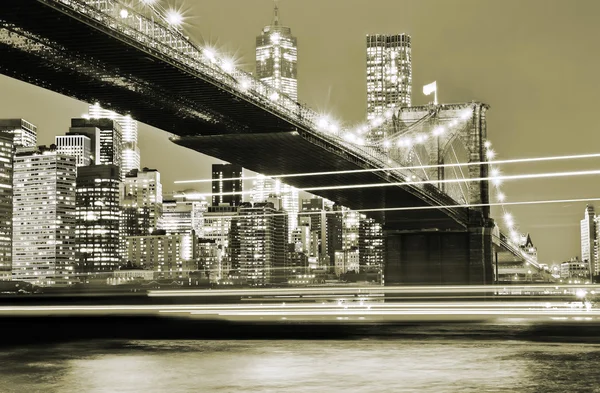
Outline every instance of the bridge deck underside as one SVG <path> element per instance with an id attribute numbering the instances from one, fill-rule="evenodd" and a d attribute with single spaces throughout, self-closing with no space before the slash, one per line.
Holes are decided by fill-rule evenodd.
<path id="1" fill-rule="evenodd" d="M 25 31 L 54 42 L 65 59 L 58 61 L 42 54 L 0 43 L 0 71 L 5 74 L 87 102 L 99 102 L 103 106 L 121 113 L 128 113 L 138 120 L 181 137 L 197 137 L 179 143 L 195 150 L 267 175 L 308 172 L 362 169 L 361 164 L 342 156 L 341 149 L 325 149 L 303 138 L 308 133 L 291 120 L 269 111 L 265 105 L 249 102 L 240 95 L 225 88 L 209 76 L 199 74 L 174 61 L 115 34 L 85 15 L 68 15 L 37 0 L 1 0 L 0 5 L 0 22 L 9 27 L 12 23 Z M 314 193 L 354 209 L 377 209 L 384 208 L 438 205 L 451 198 L 431 198 L 408 187 L 393 187 L 319 191 Z M 451 215 L 447 210 L 433 209 L 401 212 L 369 213 L 373 218 L 384 219 L 387 226 L 400 229 L 463 229 L 468 221 L 467 209 L 455 209 Z M 380 183 L 386 181 L 385 176 L 371 173 L 286 179 L 288 183 L 299 188 L 352 184 Z"/>
<path id="2" fill-rule="evenodd" d="M 1 45 L 0 68 L 4 74 L 89 102 L 99 101 L 103 106 L 121 113 L 128 113 L 145 123 L 178 135 L 211 134 L 220 134 L 232 132 L 272 132 L 296 128 L 291 123 L 259 106 L 237 97 L 207 76 L 202 77 L 178 63 L 165 61 L 159 52 L 152 52 L 125 41 L 126 37 L 113 37 L 91 18 L 82 21 L 35 0 L 1 0 L 0 5 L 0 20 L 7 24 L 13 24 L 26 31 L 59 44 L 63 55 L 98 66 L 99 77 L 95 78 L 84 74 L 66 64 L 54 64 L 51 59 L 45 59 Z M 117 75 L 130 86 L 117 85 L 105 75 Z M 193 116 L 193 111 L 213 118 L 208 120 L 199 116 Z"/>
<path id="3" fill-rule="evenodd" d="M 275 175 L 301 173 L 357 170 L 362 168 L 333 152 L 312 143 L 296 132 L 281 133 L 187 137 L 174 141 L 182 146 L 241 165 L 246 168 L 270 176 Z M 362 172 L 315 176 L 286 177 L 284 182 L 301 189 L 312 187 L 332 187 L 332 189 L 314 191 L 310 192 L 354 209 L 377 209 L 428 206 L 422 199 L 414 195 L 409 188 L 396 185 L 383 187 L 341 188 L 348 185 L 365 185 L 388 182 L 383 172 Z M 450 220 L 445 212 L 440 209 L 368 212 L 368 216 L 384 221 L 387 227 L 402 229 L 463 229 L 454 220 Z"/>

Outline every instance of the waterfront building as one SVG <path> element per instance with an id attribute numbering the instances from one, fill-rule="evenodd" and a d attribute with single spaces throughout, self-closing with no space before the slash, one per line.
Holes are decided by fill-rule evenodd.
<path id="1" fill-rule="evenodd" d="M 0 119 L 0 132 L 14 134 L 13 145 L 16 147 L 37 147 L 37 127 L 26 120 L 22 119 Z"/>
<path id="2" fill-rule="evenodd" d="M 0 280 L 10 280 L 12 273 L 12 228 L 13 206 L 13 134 L 0 132 Z"/>
<path id="3" fill-rule="evenodd" d="M 76 158 L 57 153 L 55 149 L 42 146 L 38 148 L 27 148 L 17 149 L 14 161 L 13 236 L 13 265 L 12 269 L 13 279 L 27 281 L 37 285 L 69 285 L 78 281 L 75 275 L 76 249 L 75 237 L 76 215 Z"/>

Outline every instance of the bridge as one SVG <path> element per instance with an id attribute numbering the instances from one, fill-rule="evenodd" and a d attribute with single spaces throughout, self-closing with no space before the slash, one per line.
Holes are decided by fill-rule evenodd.
<path id="1" fill-rule="evenodd" d="M 493 261 L 494 249 L 522 258 L 519 252 L 493 240 L 494 223 L 489 210 L 489 168 L 486 155 L 488 105 L 478 102 L 399 108 L 367 125 L 348 130 L 255 79 L 209 48 L 197 45 L 188 38 L 183 30 L 147 2 L 125 2 L 117 0 L 3 0 L 0 4 L 0 71 L 4 74 L 86 102 L 98 102 L 105 108 L 128 114 L 141 121 L 171 133 L 175 143 L 269 176 L 285 173 L 345 172 L 319 176 L 299 176 L 286 179 L 287 183 L 364 213 L 384 223 L 386 242 L 386 284 L 487 284 L 493 281 Z M 369 130 L 378 127 L 386 129 L 385 137 L 375 141 L 366 137 Z"/>

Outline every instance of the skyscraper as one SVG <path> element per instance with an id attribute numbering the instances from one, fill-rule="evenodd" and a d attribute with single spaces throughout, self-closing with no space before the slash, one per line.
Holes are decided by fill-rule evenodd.
<path id="1" fill-rule="evenodd" d="M 118 123 L 122 131 L 121 154 L 120 164 L 121 168 L 121 177 L 124 178 L 127 173 L 134 169 L 139 170 L 141 161 L 140 156 L 140 151 L 138 145 L 138 123 L 128 115 L 120 115 L 112 111 L 103 108 L 97 103 L 89 106 L 88 112 L 90 117 L 94 119 L 105 118 L 114 120 Z"/>
<path id="2" fill-rule="evenodd" d="M 77 197 L 76 204 L 77 210 L 76 239 L 78 264 L 77 273 L 86 274 L 104 272 L 112 272 L 120 266 L 119 243 L 120 209 L 119 200 L 120 168 L 114 165 L 95 165 L 93 166 L 79 167 L 77 171 L 76 189 Z"/>
<path id="3" fill-rule="evenodd" d="M 75 275 L 75 255 L 76 163 L 75 158 L 59 154 L 55 151 L 41 146 L 39 149 L 29 148 L 17 149 L 14 164 L 13 235 L 13 279 L 27 281 L 37 285 L 68 285 L 78 281 Z"/>
<path id="4" fill-rule="evenodd" d="M 105 118 L 93 119 L 88 119 L 83 118 L 79 119 L 72 119 L 68 135 L 85 135 L 89 137 L 91 142 L 91 150 L 93 153 L 94 164 L 99 165 L 112 164 L 121 167 L 122 132 L 120 124 L 114 120 Z"/>
<path id="5" fill-rule="evenodd" d="M 261 286 L 272 283 L 283 282 L 286 277 L 285 271 L 287 256 L 287 214 L 281 214 L 281 210 L 276 199 L 272 199 L 268 202 L 251 204 L 246 202 L 240 207 L 238 220 L 240 243 L 239 267 L 240 275 L 244 281 L 251 285 Z"/>
<path id="6" fill-rule="evenodd" d="M 10 280 L 12 267 L 12 227 L 13 205 L 13 134 L 0 132 L 0 280 Z"/>
<path id="7" fill-rule="evenodd" d="M 584 218 L 580 221 L 581 235 L 581 253 L 582 261 L 589 263 L 590 270 L 593 274 L 597 274 L 598 246 L 596 215 L 593 206 L 587 204 L 584 214 Z"/>
<path id="8" fill-rule="evenodd" d="M 74 157 L 76 158 L 76 163 L 78 167 L 91 165 L 93 161 L 92 157 L 91 140 L 87 135 L 64 135 L 64 136 L 55 136 L 55 143 L 58 153 Z"/>
<path id="9" fill-rule="evenodd" d="M 24 119 L 0 119 L 0 132 L 8 132 L 14 135 L 13 145 L 17 147 L 35 147 L 37 144 L 37 127 Z"/>
<path id="10" fill-rule="evenodd" d="M 279 18 L 279 11 L 277 6 L 275 6 L 273 19 L 271 24 L 263 28 L 262 33 L 256 39 L 256 72 L 257 78 L 296 101 L 297 99 L 297 42 L 296 37 L 292 36 L 291 28 L 280 25 Z"/>
<path id="11" fill-rule="evenodd" d="M 359 221 L 358 244 L 360 271 L 363 272 L 376 274 L 377 279 L 381 279 L 380 275 L 382 271 L 384 260 L 384 238 L 382 225 L 371 218 L 361 215 Z"/>
<path id="12" fill-rule="evenodd" d="M 292 242 L 291 235 L 298 226 L 299 198 L 299 193 L 298 189 L 282 182 L 278 179 L 269 178 L 262 175 L 258 175 L 256 180 L 253 182 L 253 186 L 251 198 L 252 202 L 257 203 L 268 201 L 268 198 L 273 197 L 281 199 L 282 207 L 288 214 L 288 233 L 289 237 L 288 241 Z"/>
<path id="13" fill-rule="evenodd" d="M 241 166 L 233 164 L 212 164 L 212 206 L 218 206 L 222 204 L 228 204 L 231 206 L 238 206 L 241 204 L 243 187 L 242 172 L 243 170 Z M 239 193 L 237 194 L 230 194 L 232 193 Z"/>
<path id="14" fill-rule="evenodd" d="M 125 176 L 121 185 L 121 199 L 122 212 L 120 229 L 121 233 L 121 243 L 123 255 L 125 258 L 124 239 L 128 236 L 145 236 L 151 234 L 157 228 L 158 222 L 162 212 L 162 186 L 160 178 L 160 173 L 155 169 L 143 168 L 141 171 L 133 170 Z"/>
<path id="15" fill-rule="evenodd" d="M 238 224 L 237 217 L 240 209 L 236 206 L 209 206 L 207 212 L 204 213 L 204 220 L 202 234 L 203 238 L 215 243 L 217 247 L 217 254 L 210 266 L 206 266 L 211 281 L 216 282 L 226 278 L 229 271 L 239 267 L 238 260 L 240 245 L 239 247 Z"/>
<path id="16" fill-rule="evenodd" d="M 411 57 L 411 38 L 408 34 L 390 35 L 375 34 L 366 36 L 367 51 L 366 55 L 367 99 L 367 119 L 371 120 L 383 115 L 391 108 L 411 105 L 412 74 Z M 383 131 L 375 128 L 373 137 L 383 136 Z"/>

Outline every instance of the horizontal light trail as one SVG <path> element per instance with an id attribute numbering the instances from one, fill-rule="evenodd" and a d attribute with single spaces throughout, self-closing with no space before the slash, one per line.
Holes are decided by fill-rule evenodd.
<path id="1" fill-rule="evenodd" d="M 371 294 L 420 293 L 445 293 L 449 294 L 464 293 L 483 293 L 498 292 L 502 293 L 552 291 L 583 289 L 593 291 L 600 294 L 600 284 L 562 284 L 558 285 L 552 284 L 541 284 L 537 285 L 516 286 L 512 285 L 450 286 L 421 286 L 357 287 L 317 287 L 250 289 L 240 289 L 232 290 L 228 289 L 206 290 L 179 290 L 149 291 L 148 296 L 153 297 L 192 296 L 198 297 L 231 296 L 264 296 L 318 294 L 330 294 L 367 296 Z"/>
<path id="2" fill-rule="evenodd" d="M 432 185 L 473 182 L 490 181 L 499 181 L 537 179 L 570 177 L 583 176 L 600 175 L 600 170 L 591 170 L 587 171 L 550 172 L 542 173 L 538 173 L 514 175 L 505 175 L 460 179 L 423 180 L 399 182 L 394 182 L 374 183 L 328 186 L 310 187 L 296 189 L 299 191 L 314 193 L 314 191 L 339 190 L 342 189 L 357 189 L 400 186 L 414 186 L 431 184 Z M 254 191 L 241 191 L 239 192 L 225 192 L 215 193 L 214 195 L 224 196 L 231 195 L 249 195 L 254 194 Z M 197 195 L 201 197 L 210 197 L 214 193 L 198 193 Z"/>
<path id="3" fill-rule="evenodd" d="M 174 184 L 203 183 L 218 181 L 253 180 L 265 178 L 271 178 L 278 179 L 282 178 L 320 176 L 357 173 L 380 172 L 395 170 L 417 170 L 439 168 L 466 167 L 470 166 L 491 165 L 540 162 L 583 159 L 600 158 L 600 153 L 594 153 L 590 154 L 557 156 L 512 159 L 466 163 L 456 163 L 432 165 L 409 166 L 351 170 L 315 172 L 290 174 L 286 174 L 263 176 L 256 176 L 214 179 L 207 179 L 187 180 L 175 181 Z"/>

